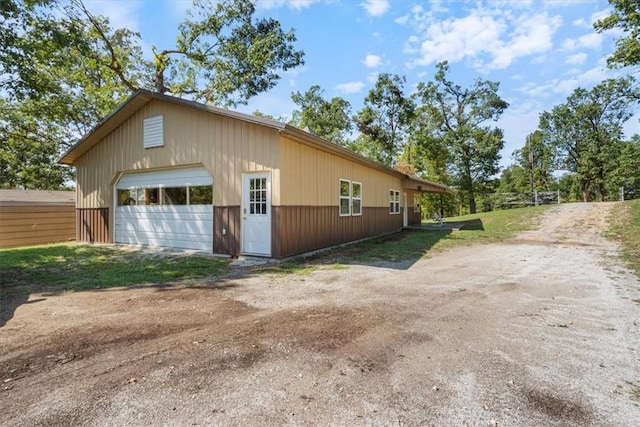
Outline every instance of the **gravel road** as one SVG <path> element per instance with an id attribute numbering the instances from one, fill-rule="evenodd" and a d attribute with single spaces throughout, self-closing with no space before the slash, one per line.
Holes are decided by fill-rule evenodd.
<path id="1" fill-rule="evenodd" d="M 413 263 L 390 263 L 374 265 L 322 266 L 307 274 L 282 275 L 248 274 L 220 281 L 203 281 L 191 286 L 164 286 L 69 293 L 57 296 L 32 295 L 0 329 L 0 426 L 56 425 L 126 426 L 131 425 L 326 425 L 529 426 L 640 426 L 640 281 L 616 261 L 617 246 L 601 237 L 613 204 L 562 204 L 549 210 L 539 228 L 502 243 L 467 246 L 434 254 Z"/>

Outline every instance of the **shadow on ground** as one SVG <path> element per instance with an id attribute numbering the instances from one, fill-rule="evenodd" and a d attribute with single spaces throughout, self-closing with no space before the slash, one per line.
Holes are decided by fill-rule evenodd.
<path id="1" fill-rule="evenodd" d="M 440 241 L 449 237 L 454 230 L 484 230 L 481 219 L 467 221 L 426 224 L 408 228 L 400 232 L 361 242 L 337 247 L 291 258 L 281 262 L 270 262 L 263 266 L 233 268 L 226 265 L 217 270 L 213 269 L 176 277 L 171 275 L 174 264 L 193 262 L 193 255 L 188 253 L 169 254 L 147 249 L 131 250 L 125 253 L 110 246 L 91 247 L 92 255 L 88 260 L 79 255 L 87 246 L 57 246 L 22 250 L 21 258 L 12 264 L 2 265 L 2 276 L 0 280 L 0 328 L 13 318 L 15 312 L 21 305 L 34 303 L 65 292 L 104 292 L 113 288 L 136 289 L 142 287 L 150 287 L 162 291 L 185 287 L 214 291 L 222 291 L 237 286 L 232 280 L 263 274 L 301 274 L 325 265 L 353 264 L 402 270 L 407 270 L 423 257 Z M 120 279 L 105 284 L 100 283 L 106 269 L 124 269 Z M 144 273 L 136 270 L 128 273 L 126 269 L 137 262 Z M 226 262 L 199 253 L 212 264 Z M 30 299 L 30 295 L 37 295 L 36 299 Z M 194 265 L 194 271 L 201 265 Z"/>

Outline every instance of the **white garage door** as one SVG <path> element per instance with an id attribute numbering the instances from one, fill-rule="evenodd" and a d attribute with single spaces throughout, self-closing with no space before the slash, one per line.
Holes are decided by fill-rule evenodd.
<path id="1" fill-rule="evenodd" d="M 177 169 L 123 174 L 115 186 L 116 199 L 115 218 L 115 242 L 129 244 L 203 250 L 213 251 L 213 220 L 212 177 L 203 166 Z"/>

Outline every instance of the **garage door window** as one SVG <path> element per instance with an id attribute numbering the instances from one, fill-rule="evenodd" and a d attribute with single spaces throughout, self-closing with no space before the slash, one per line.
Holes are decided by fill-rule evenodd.
<path id="1" fill-rule="evenodd" d="M 136 191 L 137 190 L 134 189 L 130 190 L 118 190 L 117 194 L 118 204 L 119 205 L 135 205 L 136 203 Z"/>
<path id="2" fill-rule="evenodd" d="M 213 203 L 213 199 L 212 186 L 194 186 L 189 188 L 189 205 L 209 205 Z"/>
<path id="3" fill-rule="evenodd" d="M 117 206 L 140 205 L 211 205 L 213 202 L 213 197 L 212 186 L 194 186 L 192 187 L 180 187 L 144 188 L 117 190 Z"/>
<path id="4" fill-rule="evenodd" d="M 163 205 L 187 205 L 187 187 L 174 187 L 172 188 L 162 188 L 162 196 L 161 200 Z"/>

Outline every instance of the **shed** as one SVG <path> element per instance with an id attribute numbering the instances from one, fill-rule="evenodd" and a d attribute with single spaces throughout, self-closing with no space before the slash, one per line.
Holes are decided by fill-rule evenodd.
<path id="1" fill-rule="evenodd" d="M 6 248 L 37 244 L 51 243 L 75 239 L 76 233 L 75 192 L 71 191 L 10 190 L 6 189 L 0 189 L 0 248 Z"/>
<path id="2" fill-rule="evenodd" d="M 78 240 L 108 242 L 205 250 L 233 256 L 243 254 L 279 258 L 393 232 L 421 221 L 419 199 L 422 192 L 451 193 L 449 187 L 410 176 L 384 166 L 307 132 L 279 122 L 156 93 L 142 90 L 135 93 L 87 135 L 65 153 L 59 163 L 75 166 L 77 173 L 77 198 Z"/>

